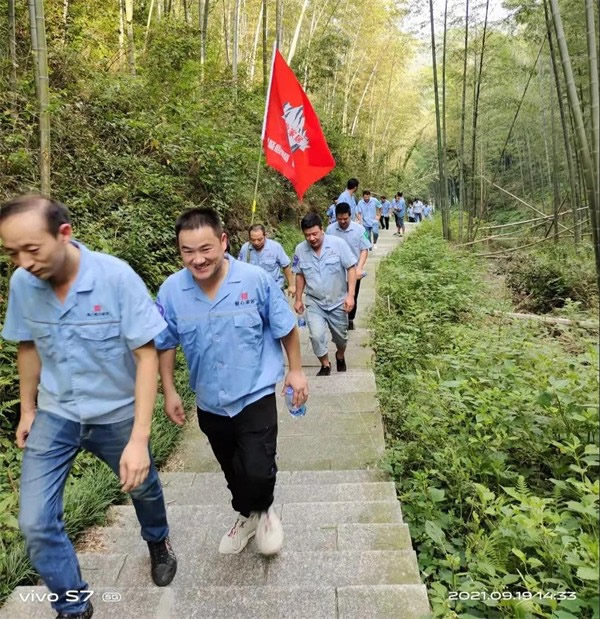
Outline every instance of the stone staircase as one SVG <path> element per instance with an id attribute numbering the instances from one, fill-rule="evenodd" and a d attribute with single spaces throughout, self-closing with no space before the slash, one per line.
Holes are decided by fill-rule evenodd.
<path id="1" fill-rule="evenodd" d="M 101 530 L 102 551 L 79 554 L 82 570 L 94 594 L 95 617 L 125 619 L 238 619 L 338 619 L 416 619 L 430 615 L 426 590 L 421 580 L 407 525 L 403 523 L 394 485 L 375 467 L 384 450 L 383 426 L 377 407 L 368 338 L 369 311 L 374 306 L 376 262 L 399 242 L 391 230 L 381 236 L 378 249 L 367 261 L 368 278 L 363 280 L 355 331 L 351 331 L 347 355 L 348 373 L 316 378 L 318 362 L 313 356 L 306 330 L 302 334 L 303 357 L 311 391 L 305 418 L 292 419 L 279 395 L 278 479 L 274 507 L 282 519 L 285 532 L 284 548 L 280 555 L 269 559 L 258 554 L 253 541 L 240 556 L 219 556 L 217 544 L 234 519 L 226 484 L 207 442 L 193 421 L 189 424 L 180 453 L 185 471 L 162 474 L 173 545 L 179 560 L 178 574 L 170 588 L 153 587 L 149 572 L 149 560 L 132 505 L 111 507 L 111 524 Z M 24 601 L 31 592 L 43 595 L 45 587 L 19 587 L 0 611 L 0 618 L 54 618 L 48 602 Z"/>

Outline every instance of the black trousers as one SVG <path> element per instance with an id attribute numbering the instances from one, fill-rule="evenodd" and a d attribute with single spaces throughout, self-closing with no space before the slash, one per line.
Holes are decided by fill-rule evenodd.
<path id="1" fill-rule="evenodd" d="M 382 216 L 382 220 L 383 224 L 382 225 L 382 229 L 385 228 L 383 229 L 389 230 L 389 225 L 390 217 L 388 216 Z"/>
<path id="2" fill-rule="evenodd" d="M 221 467 L 232 495 L 232 505 L 234 510 L 247 517 L 254 511 L 259 512 L 267 511 L 273 502 L 273 495 L 276 478 L 277 411 L 275 394 L 270 394 L 249 405 L 234 417 L 221 416 L 199 409 L 197 410 L 200 429 L 207 437 L 211 445 L 213 452 Z"/>
<path id="3" fill-rule="evenodd" d="M 355 287 L 354 302 L 354 307 L 352 310 L 348 315 L 348 319 L 350 320 L 354 320 L 356 314 L 357 308 L 357 301 L 359 293 L 361 281 L 363 281 L 359 279 L 357 279 Z"/>

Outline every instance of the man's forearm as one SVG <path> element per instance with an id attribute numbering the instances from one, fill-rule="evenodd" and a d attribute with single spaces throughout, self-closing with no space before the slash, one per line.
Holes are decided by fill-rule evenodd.
<path id="1" fill-rule="evenodd" d="M 288 334 L 281 339 L 283 345 L 285 349 L 288 358 L 289 368 L 292 371 L 297 371 L 302 370 L 302 364 L 300 346 L 300 340 L 298 330 L 296 326 Z"/>
<path id="2" fill-rule="evenodd" d="M 17 361 L 19 380 L 19 389 L 22 413 L 34 414 L 36 407 L 36 400 L 41 371 L 41 362 L 37 350 L 32 340 L 27 342 L 20 342 L 18 346 Z"/>
<path id="3" fill-rule="evenodd" d="M 302 297 L 304 290 L 305 285 L 305 281 L 303 276 L 299 274 L 296 274 L 296 292 L 295 297 L 296 301 L 302 301 Z"/>
<path id="4" fill-rule="evenodd" d="M 151 343 L 133 351 L 137 362 L 135 388 L 135 402 L 134 423 L 131 436 L 131 440 L 149 441 L 150 437 L 152 418 L 157 394 L 158 374 L 158 359 L 155 346 Z"/>
<path id="5" fill-rule="evenodd" d="M 353 266 L 347 270 L 348 290 L 348 295 L 354 297 L 357 278 L 357 271 L 356 266 Z"/>
<path id="6" fill-rule="evenodd" d="M 168 349 L 164 350 L 158 351 L 159 369 L 160 377 L 164 394 L 166 394 L 176 391 L 174 380 L 174 376 L 176 353 L 176 349 Z"/>
<path id="7" fill-rule="evenodd" d="M 289 289 L 290 288 L 294 287 L 294 276 L 293 274 L 290 266 L 288 266 L 283 269 L 284 275 L 287 281 Z"/>
<path id="8" fill-rule="evenodd" d="M 357 269 L 362 272 L 364 271 L 364 266 L 367 260 L 368 256 L 368 250 L 365 249 L 360 252 L 359 260 L 358 262 Z"/>

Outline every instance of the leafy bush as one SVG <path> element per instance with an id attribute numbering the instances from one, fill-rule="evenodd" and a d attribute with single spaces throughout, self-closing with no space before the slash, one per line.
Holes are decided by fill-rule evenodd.
<path id="1" fill-rule="evenodd" d="M 381 264 L 378 280 L 380 301 L 376 310 L 376 372 L 387 437 L 386 467 L 395 478 L 436 617 L 558 617 L 562 619 L 598 616 L 598 552 L 598 356 L 595 340 L 582 340 L 578 354 L 569 353 L 538 324 L 503 322 L 489 316 L 482 271 L 472 259 L 454 251 L 433 235 L 430 224 L 424 224 L 399 250 Z"/>

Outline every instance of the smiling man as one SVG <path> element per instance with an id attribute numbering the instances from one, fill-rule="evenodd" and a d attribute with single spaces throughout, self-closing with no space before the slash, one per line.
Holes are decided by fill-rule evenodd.
<path id="1" fill-rule="evenodd" d="M 199 426 L 206 435 L 223 472 L 232 495 L 232 505 L 238 515 L 233 525 L 220 541 L 219 551 L 223 554 L 239 554 L 255 534 L 258 551 L 267 556 L 279 552 L 283 543 L 283 527 L 272 506 L 276 474 L 277 415 L 275 386 L 284 376 L 282 344 L 288 356 L 289 368 L 283 385 L 293 387 L 295 406 L 304 403 L 308 395 L 307 381 L 302 370 L 299 336 L 294 315 L 278 285 L 262 268 L 226 256 L 227 239 L 217 212 L 208 208 L 197 208 L 183 213 L 176 221 L 175 232 L 184 268 L 167 279 L 160 288 L 157 304 L 169 327 L 154 340 L 159 351 L 160 372 L 165 396 L 165 412 L 174 423 L 184 424 L 185 416 L 181 400 L 173 383 L 176 347 L 181 344 L 190 372 L 190 386 L 195 391 Z"/>
<path id="2" fill-rule="evenodd" d="M 21 414 L 16 434 L 17 445 L 24 450 L 21 475 L 19 523 L 30 559 L 50 591 L 59 597 L 52 604 L 60 618 L 90 618 L 93 611 L 73 546 L 66 534 L 62 510 L 64 485 L 77 453 L 83 448 L 106 462 L 120 478 L 122 491 L 130 493 L 151 557 L 151 575 L 158 586 L 170 584 L 178 566 L 167 536 L 169 531 L 161 485 L 149 451 L 151 422 L 157 389 L 158 360 L 153 340 L 166 326 L 138 275 L 125 262 L 105 254 L 91 251 L 73 239 L 68 210 L 63 204 L 40 196 L 22 196 L 0 206 L 0 238 L 12 262 L 19 267 L 11 277 L 8 307 L 2 337 L 18 343 Z"/>

